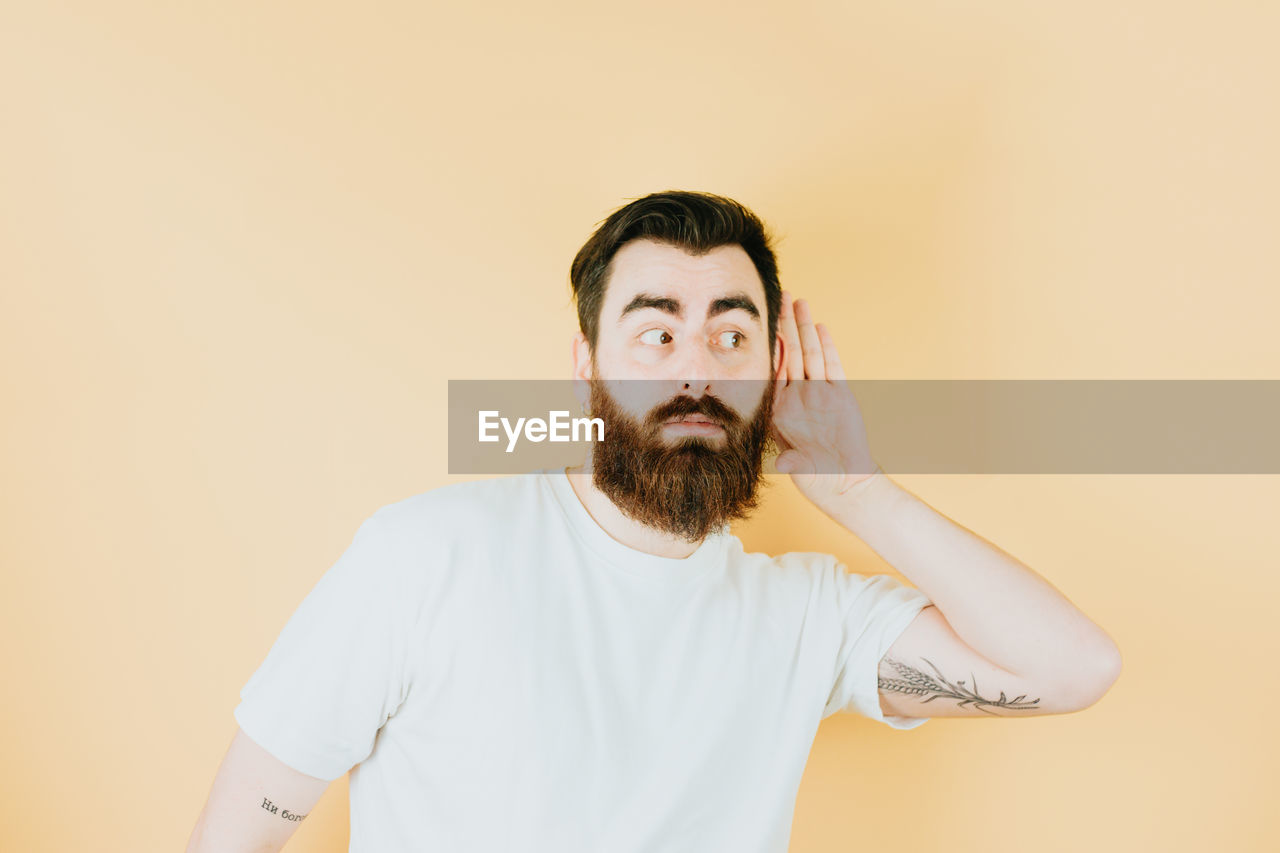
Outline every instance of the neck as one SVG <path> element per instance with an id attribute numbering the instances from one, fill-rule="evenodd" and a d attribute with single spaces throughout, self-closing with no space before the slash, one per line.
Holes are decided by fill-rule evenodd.
<path id="1" fill-rule="evenodd" d="M 612 538 L 622 544 L 639 551 L 656 556 L 677 559 L 687 558 L 699 548 L 702 542 L 690 542 L 641 524 L 626 516 L 619 509 L 593 482 L 590 457 L 583 464 L 565 469 L 570 484 L 590 516 Z"/>

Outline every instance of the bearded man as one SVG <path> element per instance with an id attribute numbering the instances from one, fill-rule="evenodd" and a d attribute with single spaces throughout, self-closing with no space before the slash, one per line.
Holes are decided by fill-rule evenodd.
<path id="1" fill-rule="evenodd" d="M 627 853 L 783 853 L 787 848 L 796 794 L 819 722 L 838 711 L 856 713 L 904 731 L 937 716 L 984 718 L 1066 713 L 1088 707 L 1119 675 L 1119 654 L 1110 638 L 1039 575 L 899 487 L 877 466 L 831 335 L 805 304 L 782 291 L 770 239 L 758 217 L 736 201 L 707 193 L 672 191 L 642 197 L 612 213 L 584 245 L 570 268 L 580 325 L 572 345 L 574 381 L 605 434 L 582 466 L 446 486 L 382 507 L 362 524 L 349 547 L 307 596 L 245 687 L 234 713 L 239 727 L 191 839 L 189 851 L 279 850 L 330 782 L 350 771 L 351 850 Z M 865 542 L 916 585 L 850 573 L 834 556 L 815 552 L 747 553 L 728 527 L 758 509 L 763 463 L 775 444 L 776 465 L 817 508 Z"/>

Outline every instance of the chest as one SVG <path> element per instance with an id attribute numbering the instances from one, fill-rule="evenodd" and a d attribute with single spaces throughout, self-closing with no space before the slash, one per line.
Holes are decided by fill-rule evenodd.
<path id="1" fill-rule="evenodd" d="M 543 768 L 572 767 L 579 778 L 616 774 L 619 768 L 641 768 L 665 761 L 705 761 L 724 768 L 734 766 L 744 740 L 775 739 L 785 730 L 810 731 L 823 700 L 819 653 L 794 610 L 754 585 L 717 573 L 687 583 L 654 587 L 583 560 L 554 565 L 514 563 L 458 580 L 427 633 L 407 709 L 436 741 L 435 748 L 501 763 L 525 759 Z"/>

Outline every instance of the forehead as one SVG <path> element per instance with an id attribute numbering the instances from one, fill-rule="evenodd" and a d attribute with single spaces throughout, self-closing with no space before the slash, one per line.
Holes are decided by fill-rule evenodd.
<path id="1" fill-rule="evenodd" d="M 696 257 L 679 248 L 646 239 L 636 239 L 627 243 L 616 252 L 612 260 L 602 312 L 603 318 L 612 321 L 618 318 L 624 306 L 638 293 L 676 298 L 686 305 L 696 306 L 713 301 L 728 292 L 744 293 L 753 299 L 763 318 L 765 309 L 764 290 L 758 273 L 748 254 L 737 244 L 717 247 L 706 254 Z"/>

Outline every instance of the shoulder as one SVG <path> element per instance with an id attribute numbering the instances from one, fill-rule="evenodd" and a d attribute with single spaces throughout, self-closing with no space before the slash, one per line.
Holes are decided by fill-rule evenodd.
<path id="1" fill-rule="evenodd" d="M 784 589 L 795 594 L 811 598 L 816 597 L 829 602 L 847 602 L 865 592 L 886 592 L 901 585 L 888 575 L 865 575 L 852 572 L 835 554 L 814 551 L 791 551 L 772 555 L 764 553 L 745 551 L 739 539 L 731 537 L 728 547 L 729 563 L 741 577 L 764 583 L 775 589 Z"/>
<path id="2" fill-rule="evenodd" d="M 438 541 L 442 538 L 482 534 L 492 530 L 493 525 L 511 517 L 511 513 L 532 505 L 542 484 L 538 474 L 523 474 L 488 479 L 464 481 L 443 485 L 381 506 L 364 521 L 360 529 L 374 531 L 379 538 L 407 543 L 414 541 Z"/>
<path id="3" fill-rule="evenodd" d="M 441 486 L 380 506 L 360 523 L 344 555 L 329 573 L 334 579 L 325 582 L 367 588 L 369 597 L 392 595 L 416 606 L 464 566 L 474 565 L 476 556 L 502 538 L 496 534 L 515 507 L 534 497 L 533 491 L 540 487 L 536 475 L 515 476 L 453 483 Z"/>
<path id="4" fill-rule="evenodd" d="M 839 562 L 834 555 L 820 552 L 800 551 L 792 551 L 776 554 L 746 551 L 740 539 L 730 534 L 727 548 L 730 561 L 749 568 L 754 571 L 769 571 L 797 577 L 810 577 L 830 571 L 839 566 Z"/>
<path id="5" fill-rule="evenodd" d="M 835 572 L 842 570 L 842 566 L 834 555 L 819 552 L 793 551 L 776 554 L 746 551 L 738 537 L 730 535 L 727 547 L 728 563 L 739 575 L 799 589 L 811 589 L 834 581 Z"/>

